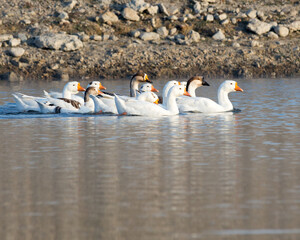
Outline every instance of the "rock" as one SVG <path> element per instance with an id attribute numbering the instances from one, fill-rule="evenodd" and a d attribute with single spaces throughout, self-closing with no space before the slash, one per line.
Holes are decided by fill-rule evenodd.
<path id="1" fill-rule="evenodd" d="M 138 38 L 141 34 L 142 33 L 138 30 L 134 30 L 129 34 L 133 37 Z"/>
<path id="2" fill-rule="evenodd" d="M 208 13 L 213 13 L 214 12 L 214 8 L 212 7 L 208 7 L 207 10 Z"/>
<path id="3" fill-rule="evenodd" d="M 193 7 L 194 12 L 197 14 L 199 14 L 201 11 L 201 4 L 199 2 L 195 2 L 194 6 Z"/>
<path id="4" fill-rule="evenodd" d="M 226 25 L 226 24 L 230 23 L 229 19 L 226 19 L 221 22 L 222 25 Z"/>
<path id="5" fill-rule="evenodd" d="M 7 40 L 13 39 L 13 35 L 9 34 L 4 34 L 0 35 L 0 42 L 9 41 Z"/>
<path id="6" fill-rule="evenodd" d="M 102 37 L 103 41 L 105 41 L 109 40 L 110 36 L 111 35 L 105 34 L 103 34 Z"/>
<path id="7" fill-rule="evenodd" d="M 140 17 L 139 17 L 137 12 L 131 8 L 126 7 L 126 8 L 123 9 L 122 14 L 123 17 L 128 20 L 135 21 L 140 21 Z"/>
<path id="8" fill-rule="evenodd" d="M 206 17 L 206 21 L 210 22 L 214 21 L 214 16 L 210 14 L 209 13 Z"/>
<path id="9" fill-rule="evenodd" d="M 73 1 L 65 2 L 64 4 L 64 8 L 66 11 L 70 11 L 76 6 L 77 2 L 76 0 L 71 0 Z"/>
<path id="10" fill-rule="evenodd" d="M 169 33 L 169 32 L 166 27 L 161 27 L 157 29 L 156 32 L 163 38 L 167 37 Z"/>
<path id="11" fill-rule="evenodd" d="M 257 14 L 257 11 L 252 9 L 251 9 L 246 12 L 246 13 L 248 17 L 252 19 L 256 18 Z"/>
<path id="12" fill-rule="evenodd" d="M 160 35 L 158 33 L 152 32 L 145 32 L 141 33 L 140 37 L 139 35 L 140 39 L 141 39 L 145 41 L 158 40 L 160 39 Z"/>
<path id="13" fill-rule="evenodd" d="M 199 42 L 200 40 L 200 34 L 197 32 L 193 30 L 191 30 L 187 35 L 187 39 L 192 42 Z"/>
<path id="14" fill-rule="evenodd" d="M 267 36 L 268 38 L 273 39 L 278 39 L 279 37 L 277 34 L 271 31 L 270 31 Z"/>
<path id="15" fill-rule="evenodd" d="M 237 48 L 241 47 L 240 46 L 240 44 L 236 42 L 233 42 L 232 47 Z"/>
<path id="16" fill-rule="evenodd" d="M 168 16 L 170 15 L 165 6 L 163 3 L 162 3 L 158 4 L 158 5 L 160 12 Z"/>
<path id="17" fill-rule="evenodd" d="M 282 25 L 279 25 L 275 27 L 274 28 L 275 33 L 276 33 L 281 37 L 285 37 L 289 35 L 289 29 L 286 27 Z"/>
<path id="18" fill-rule="evenodd" d="M 217 40 L 221 41 L 227 38 L 225 36 L 221 29 L 219 29 L 217 33 L 216 33 L 211 37 L 215 40 Z"/>
<path id="19" fill-rule="evenodd" d="M 247 26 L 247 30 L 248 29 L 255 33 L 259 35 L 261 35 L 270 31 L 273 26 L 273 25 L 269 23 L 263 22 L 255 18 L 250 20 Z"/>
<path id="20" fill-rule="evenodd" d="M 63 11 L 64 12 L 59 13 L 58 18 L 62 19 L 60 20 L 65 20 L 69 19 L 69 17 L 68 13 L 67 13 Z"/>
<path id="21" fill-rule="evenodd" d="M 13 38 L 9 40 L 9 46 L 13 47 L 17 46 L 21 44 L 21 40 L 17 38 Z"/>
<path id="22" fill-rule="evenodd" d="M 81 33 L 76 33 L 76 37 L 77 35 L 78 37 L 82 42 L 86 42 L 90 39 L 89 35 L 88 35 L 83 32 L 79 32 Z"/>
<path id="23" fill-rule="evenodd" d="M 179 9 L 177 7 L 173 6 L 169 8 L 168 7 L 168 11 L 169 15 L 174 15 L 178 13 L 179 11 Z"/>
<path id="24" fill-rule="evenodd" d="M 21 78 L 20 78 L 15 74 L 17 73 L 11 72 L 6 72 L 8 73 L 1 74 L 0 77 L 1 80 L 5 80 L 11 82 L 17 82 L 23 79 Z"/>
<path id="25" fill-rule="evenodd" d="M 286 25 L 292 33 L 294 31 L 299 31 L 300 29 L 300 20 L 296 21 L 295 21 L 287 25 Z M 1 34 L 0 37 L 1 38 Z M 0 40 L 1 42 L 1 39 Z"/>
<path id="26" fill-rule="evenodd" d="M 54 75 L 53 77 L 57 80 L 60 81 L 69 81 L 69 75 L 66 71 L 58 70 L 57 70 Z"/>
<path id="27" fill-rule="evenodd" d="M 55 50 L 72 51 L 79 49 L 83 47 L 83 43 L 82 42 L 77 36 L 73 35 L 69 35 L 61 33 L 56 34 L 54 33 L 49 33 L 35 37 L 34 44 L 39 48 L 51 49 Z"/>
<path id="28" fill-rule="evenodd" d="M 98 35 L 93 35 L 89 38 L 92 40 L 97 41 L 102 41 L 102 36 Z"/>
<path id="29" fill-rule="evenodd" d="M 147 8 L 147 12 L 151 15 L 152 15 L 152 16 L 157 14 L 159 10 L 159 7 L 157 6 L 149 6 L 151 7 Z"/>
<path id="30" fill-rule="evenodd" d="M 105 12 L 104 14 L 102 14 L 100 18 L 104 21 L 102 22 L 108 23 L 108 22 L 112 23 L 120 21 L 119 20 L 118 16 L 113 12 L 109 11 Z"/>
<path id="31" fill-rule="evenodd" d="M 258 12 L 257 10 L 257 16 L 261 21 L 265 21 L 267 17 L 265 16 L 263 11 L 259 10 Z"/>
<path id="32" fill-rule="evenodd" d="M 171 35 L 175 35 L 177 32 L 177 28 L 172 28 L 171 30 L 170 28 L 169 34 Z"/>
<path id="33" fill-rule="evenodd" d="M 227 14 L 225 13 L 221 13 L 223 14 L 217 15 L 217 20 L 222 21 L 226 19 L 227 19 Z"/>
<path id="34" fill-rule="evenodd" d="M 178 17 L 174 15 L 173 15 L 168 18 L 168 19 L 173 22 L 178 20 Z"/>
<path id="35" fill-rule="evenodd" d="M 20 19 L 20 24 L 28 25 L 31 24 L 31 20 L 29 19 L 22 19 L 21 21 Z"/>
<path id="36" fill-rule="evenodd" d="M 24 42 L 23 43 L 27 41 L 28 38 L 27 37 L 25 33 L 18 33 L 17 35 L 17 39 L 18 38 L 22 41 L 20 42 Z"/>
<path id="37" fill-rule="evenodd" d="M 20 47 L 16 48 L 12 48 L 8 50 L 9 55 L 13 56 L 14 57 L 21 57 L 25 52 L 26 51 L 22 48 L 18 48 Z"/>
<path id="38" fill-rule="evenodd" d="M 157 28 L 161 26 L 162 24 L 161 19 L 158 17 L 153 17 L 151 20 L 151 25 L 155 28 Z"/>
<path id="39" fill-rule="evenodd" d="M 232 24 L 236 24 L 237 23 L 237 19 L 236 18 L 232 18 L 231 20 Z"/>
<path id="40" fill-rule="evenodd" d="M 151 5 L 149 3 L 145 3 L 144 0 L 133 0 L 125 5 L 127 6 L 125 7 L 130 8 L 136 11 L 141 13 L 142 12 L 143 12 L 148 9 Z"/>
<path id="41" fill-rule="evenodd" d="M 254 40 L 253 40 L 250 42 L 252 48 L 253 47 L 260 47 L 260 45 L 258 41 Z"/>

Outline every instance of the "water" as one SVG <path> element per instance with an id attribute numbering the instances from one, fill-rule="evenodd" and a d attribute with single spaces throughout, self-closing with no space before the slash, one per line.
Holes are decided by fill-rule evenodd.
<path id="1" fill-rule="evenodd" d="M 11 93 L 17 91 L 38 96 L 44 89 L 60 89 L 64 84 L 59 82 L 43 83 L 28 83 L 13 86 L 0 82 L 0 129 L 1 133 L 0 154 L 0 239 L 130 239 L 134 240 L 149 239 L 249 239 L 253 240 L 300 239 L 300 94 L 300 79 L 265 79 L 261 80 L 238 80 L 239 85 L 245 92 L 230 93 L 230 97 L 235 107 L 241 109 L 240 113 L 204 114 L 190 114 L 170 117 L 154 118 L 118 116 L 16 114 Z M 201 89 L 196 93 L 216 100 L 216 89 L 222 80 L 206 80 L 212 85 Z M 128 93 L 128 81 L 103 81 L 103 85 L 119 93 Z M 161 90 L 164 83 L 155 81 L 155 87 Z"/>

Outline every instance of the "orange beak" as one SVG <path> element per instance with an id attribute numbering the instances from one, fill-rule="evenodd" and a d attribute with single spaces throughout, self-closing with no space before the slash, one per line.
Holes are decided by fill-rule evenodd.
<path id="1" fill-rule="evenodd" d="M 99 90 L 98 91 L 98 94 L 102 94 L 104 93 Z"/>
<path id="2" fill-rule="evenodd" d="M 106 90 L 106 87 L 105 87 L 100 83 L 99 89 L 102 90 Z"/>
<path id="3" fill-rule="evenodd" d="M 159 99 L 158 99 L 153 103 L 158 104 L 159 103 Z"/>
<path id="4" fill-rule="evenodd" d="M 178 81 L 178 85 L 181 85 L 181 82 Z"/>
<path id="5" fill-rule="evenodd" d="M 81 87 L 80 83 L 78 83 L 78 87 L 77 90 L 80 91 L 85 91 L 87 89 L 85 89 L 82 87 Z"/>
<path id="6" fill-rule="evenodd" d="M 151 91 L 154 92 L 159 92 L 157 89 L 156 90 L 152 84 Z"/>
<path id="7" fill-rule="evenodd" d="M 191 97 L 191 96 L 186 90 L 185 88 L 184 93 L 183 95 Z"/>
<path id="8" fill-rule="evenodd" d="M 243 88 L 242 90 L 237 84 L 236 82 L 235 87 L 234 91 L 235 89 L 235 91 L 239 91 L 243 92 Z"/>

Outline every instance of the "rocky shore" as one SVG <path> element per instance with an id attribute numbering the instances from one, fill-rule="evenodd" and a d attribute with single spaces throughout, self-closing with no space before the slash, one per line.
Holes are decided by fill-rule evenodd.
<path id="1" fill-rule="evenodd" d="M 263 1 L 229 0 L 170 1 L 136 0 L 129 1 L 97 0 L 73 0 L 69 1 L 49 0 L 40 1 L 32 0 L 0 0 L 0 80 L 13 81 L 42 79 L 47 80 L 61 80 L 89 78 L 105 78 L 110 79 L 125 78 L 142 68 L 152 78 L 171 78 L 188 77 L 197 73 L 208 77 L 231 78 L 287 77 L 300 77 L 300 1 L 294 0 L 287 1 L 267 0 Z"/>

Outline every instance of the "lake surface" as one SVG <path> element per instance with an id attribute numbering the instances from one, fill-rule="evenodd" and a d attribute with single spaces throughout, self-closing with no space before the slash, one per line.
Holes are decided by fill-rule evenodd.
<path id="1" fill-rule="evenodd" d="M 300 79 L 258 79 L 254 80 L 238 80 L 238 84 L 244 91 L 229 94 L 234 106 L 242 111 L 238 113 L 207 114 L 189 114 L 169 117 L 153 118 L 122 116 L 17 114 L 11 93 L 18 92 L 40 96 L 43 90 L 60 90 L 65 83 L 59 82 L 39 83 L 30 82 L 12 85 L 0 81 L 0 239 L 47 239 L 125 239 L 135 240 L 194 239 L 217 240 L 221 239 L 252 240 L 300 239 Z M 128 80 L 120 81 L 102 80 L 103 85 L 109 90 L 124 94 L 128 93 Z M 207 79 L 211 86 L 198 89 L 198 95 L 216 99 L 217 89 L 222 80 Z M 156 80 L 153 85 L 161 91 L 165 82 Z M 83 87 L 89 82 L 81 81 Z"/>

